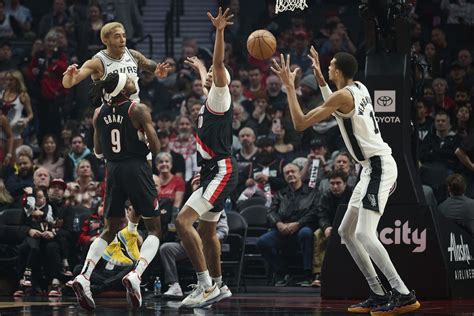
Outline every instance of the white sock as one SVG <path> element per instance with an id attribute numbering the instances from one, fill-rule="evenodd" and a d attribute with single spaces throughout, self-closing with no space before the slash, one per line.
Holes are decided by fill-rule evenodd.
<path id="1" fill-rule="evenodd" d="M 128 221 L 128 231 L 131 232 L 137 232 L 138 223 L 134 223 L 130 221 Z"/>
<path id="2" fill-rule="evenodd" d="M 101 258 L 103 253 L 108 245 L 107 241 L 99 237 L 92 243 L 87 254 L 83 269 L 82 268 L 81 274 L 82 274 L 88 279 L 90 279 L 91 274 L 97 263 L 100 259 Z"/>
<path id="3" fill-rule="evenodd" d="M 380 295 L 384 295 L 385 293 L 385 292 L 382 285 L 380 280 L 379 280 L 378 276 L 373 276 L 375 277 L 367 277 L 366 279 L 368 283 L 370 288 L 375 294 Z"/>
<path id="4" fill-rule="evenodd" d="M 409 290 L 408 289 L 397 273 L 396 275 L 389 279 L 388 280 L 392 288 L 398 291 L 399 293 L 404 295 L 409 294 Z"/>
<path id="5" fill-rule="evenodd" d="M 221 286 L 223 281 L 222 280 L 222 276 L 220 276 L 215 278 L 213 277 L 212 276 L 212 281 L 216 283 L 219 288 Z"/>
<path id="6" fill-rule="evenodd" d="M 209 272 L 210 271 L 206 270 L 202 272 L 197 272 L 198 285 L 201 285 L 206 289 L 212 286 L 212 280 L 209 274 Z"/>
<path id="7" fill-rule="evenodd" d="M 154 235 L 149 235 L 144 241 L 141 248 L 140 253 L 140 257 L 136 266 L 135 270 L 140 277 L 145 270 L 149 264 L 154 258 L 158 250 L 160 243 L 160 241 L 158 237 Z"/>

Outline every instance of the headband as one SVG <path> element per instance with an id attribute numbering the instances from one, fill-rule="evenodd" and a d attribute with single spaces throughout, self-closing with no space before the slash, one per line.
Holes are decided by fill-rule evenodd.
<path id="1" fill-rule="evenodd" d="M 124 88 L 127 81 L 127 75 L 123 73 L 119 73 L 119 79 L 117 84 L 114 90 L 110 93 L 105 93 L 104 98 L 105 100 L 109 101 L 114 97 L 118 95 L 123 89 Z"/>

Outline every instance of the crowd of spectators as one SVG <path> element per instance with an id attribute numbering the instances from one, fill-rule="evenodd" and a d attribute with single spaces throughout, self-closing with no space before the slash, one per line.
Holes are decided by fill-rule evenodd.
<path id="1" fill-rule="evenodd" d="M 0 210 L 18 208 L 24 210 L 24 226 L 14 232 L 20 249 L 18 275 L 20 285 L 50 286 L 50 295 L 57 297 L 59 284 L 69 277 L 73 265 L 79 262 L 91 241 L 98 236 L 103 226 L 101 207 L 104 190 L 104 163 L 93 156 L 92 132 L 92 107 L 84 97 L 88 88 L 85 84 L 67 90 L 61 85 L 62 74 L 70 63 L 81 63 L 103 48 L 99 35 L 102 25 L 116 19 L 125 25 L 129 46 L 143 34 L 139 2 L 105 0 L 77 1 L 53 0 L 51 9 L 37 4 L 41 1 L 0 0 L 0 161 L 1 165 Z M 231 67 L 234 75 L 230 85 L 233 107 L 234 155 L 239 165 L 239 185 L 228 204 L 234 207 L 246 200 L 261 196 L 265 198 L 269 220 L 269 232 L 261 237 L 257 244 L 277 275 L 275 283 L 280 286 L 289 285 L 291 280 L 278 251 L 283 241 L 297 244 L 303 254 L 302 269 L 306 283 L 317 285 L 325 244 L 331 233 L 333 219 L 339 204 L 347 203 L 359 169 L 347 153 L 335 120 L 331 117 L 301 133 L 295 131 L 290 120 L 285 91 L 279 78 L 270 72 L 269 61 L 258 61 L 245 53 L 245 38 L 238 29 L 244 24 L 239 0 L 223 2 L 235 15 L 235 24 L 227 30 L 225 63 Z M 472 41 L 465 40 L 472 33 L 474 9 L 471 3 L 443 0 L 439 2 L 419 1 L 410 14 L 411 40 L 425 78 L 422 94 L 416 104 L 419 138 L 419 167 L 445 176 L 435 182 L 421 179 L 433 188 L 440 203 L 447 198 L 471 205 L 474 197 L 474 136 L 472 106 L 474 95 L 474 71 L 472 57 Z M 161 58 L 171 66 L 170 74 L 162 80 L 145 71 L 140 71 L 140 98 L 150 109 L 161 144 L 161 152 L 153 161 L 154 181 L 159 194 L 165 234 L 172 233 L 172 219 L 192 190 L 191 181 L 199 171 L 196 161 L 196 117 L 206 96 L 200 78 L 184 61 L 186 57 L 198 56 L 209 68 L 212 47 L 200 47 L 194 38 L 183 38 L 182 52 Z M 356 55 L 363 70 L 366 38 L 344 22 L 344 10 L 357 10 L 357 6 L 348 7 L 332 5 L 326 11 L 321 5 L 323 25 L 314 25 L 310 10 L 292 14 L 274 15 L 275 1 L 267 1 L 266 9 L 252 25 L 252 29 L 265 28 L 273 32 L 278 42 L 276 58 L 282 53 L 291 54 L 292 68 L 301 68 L 296 79 L 297 95 L 305 112 L 322 104 L 322 98 L 307 55 L 310 44 L 318 48 L 323 74 L 336 52 L 344 51 Z M 458 221 L 474 219 L 473 208 L 459 206 L 456 214 L 443 212 Z M 165 280 L 175 287 L 177 281 L 175 273 L 166 275 Z M 47 261 L 36 260 L 39 250 L 48 253 Z M 34 270 L 44 270 L 44 275 L 35 280 Z M 315 159 L 320 163 L 314 175 Z M 167 247 L 159 252 L 165 257 Z M 447 186 L 444 178 L 451 175 Z"/>

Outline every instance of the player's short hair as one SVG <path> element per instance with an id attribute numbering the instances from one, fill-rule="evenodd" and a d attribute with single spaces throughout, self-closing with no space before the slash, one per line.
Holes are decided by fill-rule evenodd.
<path id="1" fill-rule="evenodd" d="M 466 182 L 464 178 L 461 174 L 453 174 L 449 176 L 446 178 L 448 189 L 451 194 L 452 195 L 456 196 L 460 196 L 464 194 L 466 187 Z"/>
<path id="2" fill-rule="evenodd" d="M 344 77 L 352 79 L 355 75 L 357 73 L 358 67 L 358 63 L 355 57 L 351 54 L 343 52 L 339 52 L 334 56 L 335 60 L 335 67 L 340 71 L 341 71 Z"/>
<path id="3" fill-rule="evenodd" d="M 114 29 L 119 27 L 125 30 L 124 26 L 121 23 L 117 22 L 112 22 L 105 24 L 102 28 L 100 33 L 100 37 L 103 44 L 105 45 L 105 38 L 106 40 L 112 31 Z"/>

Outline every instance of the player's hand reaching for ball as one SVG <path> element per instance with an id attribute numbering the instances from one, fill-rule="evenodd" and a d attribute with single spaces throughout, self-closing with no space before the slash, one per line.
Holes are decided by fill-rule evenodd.
<path id="1" fill-rule="evenodd" d="M 320 86 L 322 86 L 326 85 L 326 82 L 322 73 L 322 72 L 319 60 L 319 55 L 314 46 L 311 46 L 310 50 L 310 54 L 308 54 L 308 56 L 312 62 L 312 66 L 313 72 L 317 81 Z"/>
<path id="2" fill-rule="evenodd" d="M 217 30 L 221 30 L 225 29 L 226 26 L 231 25 L 234 23 L 230 21 L 232 19 L 234 15 L 232 14 L 228 15 L 230 11 L 228 7 L 222 14 L 222 9 L 220 6 L 218 10 L 218 14 L 215 18 L 209 11 L 207 14 L 213 25 Z"/>
<path id="3" fill-rule="evenodd" d="M 290 69 L 290 58 L 289 53 L 287 56 L 285 61 L 285 59 L 282 53 L 280 56 L 280 63 L 278 63 L 274 58 L 273 61 L 273 65 L 271 69 L 281 80 L 284 85 L 288 88 L 289 87 L 293 87 L 294 89 L 294 84 L 296 75 L 299 70 L 299 68 L 295 68 L 292 72 Z"/>
<path id="4" fill-rule="evenodd" d="M 168 73 L 171 69 L 171 66 L 167 63 L 158 63 L 155 70 L 155 75 L 160 78 L 164 78 L 167 77 Z"/>
<path id="5" fill-rule="evenodd" d="M 73 77 L 79 73 L 78 66 L 77 64 L 71 64 L 73 65 L 69 65 L 65 72 L 64 71 L 63 75 L 69 75 Z"/>

